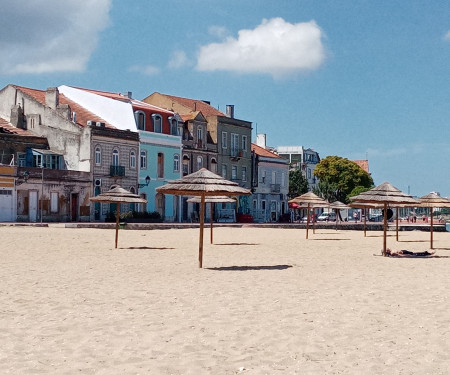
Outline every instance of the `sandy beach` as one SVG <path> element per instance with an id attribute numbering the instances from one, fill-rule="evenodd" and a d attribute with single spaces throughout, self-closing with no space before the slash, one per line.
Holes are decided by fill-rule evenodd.
<path id="1" fill-rule="evenodd" d="M 114 231 L 109 229 L 85 229 L 21 227 L 0 226 L 0 284 L 0 374 L 245 374 L 448 374 L 450 359 L 450 233 L 434 233 L 434 243 L 437 257 L 426 259 L 397 259 L 378 256 L 382 247 L 382 232 L 368 232 L 367 238 L 359 231 L 318 230 L 306 240 L 304 229 L 214 228 L 215 245 L 209 244 L 209 231 L 205 230 L 203 270 L 198 268 L 198 229 L 142 230 L 120 230 L 119 248 L 114 250 Z M 400 242 L 395 241 L 395 232 L 389 232 L 388 248 L 420 251 L 429 250 L 429 232 L 400 232 Z"/>

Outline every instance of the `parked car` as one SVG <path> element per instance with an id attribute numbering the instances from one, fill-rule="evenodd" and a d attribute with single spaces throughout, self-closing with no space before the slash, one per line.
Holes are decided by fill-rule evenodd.
<path id="1" fill-rule="evenodd" d="M 318 216 L 317 220 L 320 221 L 336 221 L 336 213 L 334 212 L 324 212 Z"/>

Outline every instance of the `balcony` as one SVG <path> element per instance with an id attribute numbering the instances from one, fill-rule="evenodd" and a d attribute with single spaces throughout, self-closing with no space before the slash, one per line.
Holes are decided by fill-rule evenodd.
<path id="1" fill-rule="evenodd" d="M 240 160 L 243 156 L 243 150 L 234 148 L 232 148 L 230 154 L 232 160 L 236 161 Z"/>
<path id="2" fill-rule="evenodd" d="M 280 184 L 270 184 L 270 192 L 273 193 L 280 193 Z"/>
<path id="3" fill-rule="evenodd" d="M 115 177 L 117 176 L 121 177 L 125 176 L 125 167 L 123 166 L 110 165 L 110 175 L 111 177 Z"/>

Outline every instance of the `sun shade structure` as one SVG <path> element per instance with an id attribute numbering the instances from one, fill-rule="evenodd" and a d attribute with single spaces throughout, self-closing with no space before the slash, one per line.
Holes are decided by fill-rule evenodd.
<path id="1" fill-rule="evenodd" d="M 118 240 L 119 221 L 120 215 L 120 203 L 147 203 L 147 200 L 139 196 L 128 191 L 117 185 L 105 193 L 102 193 L 97 196 L 90 198 L 90 201 L 94 202 L 107 203 L 117 203 L 116 218 L 116 227 L 115 244 L 115 248 L 117 248 Z"/>
<path id="2" fill-rule="evenodd" d="M 352 202 L 351 206 L 358 206 L 358 204 L 363 204 L 363 207 L 369 207 L 371 204 L 379 206 L 383 205 L 384 215 L 384 224 L 383 247 L 383 255 L 386 256 L 387 220 L 387 207 L 394 207 L 406 205 L 419 205 L 419 202 L 410 195 L 404 193 L 388 182 L 385 182 L 380 185 L 370 190 L 350 198 Z"/>
<path id="3" fill-rule="evenodd" d="M 217 203 L 236 203 L 236 200 L 232 198 L 225 196 L 210 196 L 205 198 L 205 203 L 210 203 L 211 216 L 210 229 L 210 242 L 212 245 L 213 241 L 213 228 L 214 208 L 214 204 Z M 201 203 L 201 197 L 194 197 L 188 199 L 187 202 L 196 203 Z"/>
<path id="4" fill-rule="evenodd" d="M 419 198 L 419 202 L 420 202 L 419 206 L 424 207 L 428 207 L 430 210 L 430 249 L 433 249 L 433 208 L 438 207 L 450 207 L 450 200 L 446 198 L 442 197 L 436 192 L 432 192 L 428 194 Z"/>
<path id="5" fill-rule="evenodd" d="M 199 267 L 202 268 L 203 250 L 204 211 L 206 197 L 219 196 L 250 195 L 252 191 L 238 186 L 238 184 L 228 180 L 204 168 L 203 168 L 198 171 L 176 180 L 171 181 L 167 184 L 156 189 L 157 192 L 168 194 L 190 196 L 198 196 L 201 198 L 200 209 L 200 227 L 199 250 Z"/>
<path id="6" fill-rule="evenodd" d="M 335 201 L 335 202 L 330 203 L 329 207 L 335 210 L 336 216 L 336 231 L 338 227 L 338 219 L 339 213 L 338 211 L 342 209 L 348 209 L 349 207 L 349 206 L 339 201 Z"/>
<path id="7" fill-rule="evenodd" d="M 307 206 L 307 218 L 306 235 L 306 239 L 308 239 L 309 225 L 310 217 L 309 212 L 311 208 L 329 207 L 327 206 L 331 205 L 325 200 L 321 198 L 312 192 L 308 192 L 303 194 L 288 201 L 288 204 L 295 203 L 301 206 Z"/>

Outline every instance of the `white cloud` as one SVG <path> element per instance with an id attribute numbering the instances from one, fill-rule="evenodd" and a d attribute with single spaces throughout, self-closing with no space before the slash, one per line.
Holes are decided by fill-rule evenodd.
<path id="1" fill-rule="evenodd" d="M 173 69 L 177 69 L 189 64 L 189 62 L 185 52 L 180 50 L 177 50 L 173 52 L 171 57 L 168 63 L 168 67 Z"/>
<path id="2" fill-rule="evenodd" d="M 108 25 L 111 0 L 90 0 L 88 4 L 77 0 L 32 0 L 15 0 L 2 7 L 0 14 L 0 22 L 3 31 L 0 35 L 0 48 L 2 55 L 0 62 L 0 74 L 16 74 L 23 73 L 36 74 L 63 71 L 79 72 L 84 71 L 91 55 L 97 45 L 99 32 Z"/>
<path id="3" fill-rule="evenodd" d="M 444 39 L 446 41 L 450 41 L 450 31 L 449 31 L 445 34 Z"/>
<path id="4" fill-rule="evenodd" d="M 222 38 L 226 37 L 229 33 L 228 31 L 225 27 L 221 26 L 210 26 L 208 29 L 208 33 L 211 35 L 221 38 Z"/>
<path id="5" fill-rule="evenodd" d="M 133 65 L 127 70 L 130 72 L 135 72 L 150 76 L 159 74 L 160 70 L 158 67 L 150 65 Z"/>
<path id="6" fill-rule="evenodd" d="M 316 69 L 322 64 L 325 58 L 325 51 L 322 42 L 323 32 L 314 21 L 292 24 L 285 21 L 281 18 L 274 18 L 269 20 L 264 19 L 261 24 L 252 30 L 240 30 L 237 39 L 230 37 L 226 39 L 221 43 L 214 43 L 201 47 L 198 57 L 197 69 L 201 71 L 213 71 L 217 70 L 232 71 L 243 73 L 257 73 L 270 74 L 276 77 L 303 71 L 308 71 Z"/>

